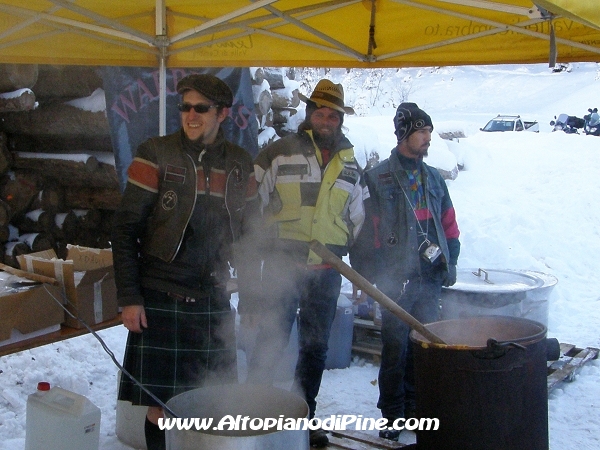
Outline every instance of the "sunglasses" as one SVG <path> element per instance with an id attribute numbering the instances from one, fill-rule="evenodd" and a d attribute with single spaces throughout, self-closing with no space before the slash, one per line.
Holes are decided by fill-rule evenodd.
<path id="1" fill-rule="evenodd" d="M 192 108 L 197 113 L 201 114 L 206 113 L 212 108 L 216 108 L 217 106 L 216 105 L 198 104 L 193 105 L 189 103 L 181 103 L 183 104 L 178 104 L 178 107 L 179 111 L 184 112 L 190 112 Z"/>

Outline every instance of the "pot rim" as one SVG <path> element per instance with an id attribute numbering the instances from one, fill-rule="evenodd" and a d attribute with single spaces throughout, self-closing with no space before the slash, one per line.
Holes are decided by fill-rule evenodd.
<path id="1" fill-rule="evenodd" d="M 247 416 L 252 419 L 263 419 L 285 415 L 284 419 L 292 419 L 297 420 L 308 419 L 309 408 L 304 398 L 294 392 L 264 384 L 240 383 L 229 383 L 227 384 L 212 384 L 189 390 L 174 396 L 165 403 L 168 407 L 182 418 L 209 417 L 213 419 L 213 425 L 227 417 L 240 417 Z M 264 429 L 218 430 L 213 427 L 202 430 L 191 428 L 187 430 L 178 430 L 174 428 L 168 433 L 186 434 L 212 436 L 217 439 L 232 437 L 238 439 L 253 439 L 258 437 L 285 433 L 293 430 Z M 165 409 L 165 417 L 174 417 Z"/>
<path id="2" fill-rule="evenodd" d="M 457 282 L 453 286 L 443 287 L 443 291 L 449 291 L 471 293 L 512 294 L 540 288 L 544 285 L 544 280 L 530 271 L 501 270 L 499 269 L 466 268 L 457 270 Z M 492 281 L 490 275 L 496 275 L 501 274 L 505 279 L 508 274 L 514 281 L 513 283 L 502 282 L 502 283 Z"/>
<path id="3" fill-rule="evenodd" d="M 432 348 L 452 350 L 484 350 L 487 346 L 487 341 L 481 345 L 476 345 L 451 343 L 451 339 L 444 335 L 444 327 L 455 325 L 463 332 L 470 323 L 480 322 L 482 326 L 489 325 L 493 322 L 500 323 L 520 323 L 521 326 L 530 328 L 531 332 L 527 336 L 513 337 L 506 337 L 503 339 L 498 339 L 499 342 L 513 342 L 522 345 L 526 347 L 543 339 L 547 334 L 547 328 L 544 324 L 532 320 L 519 317 L 496 315 L 491 315 L 487 316 L 475 316 L 464 318 L 442 320 L 423 325 L 447 343 L 433 343 L 423 336 L 416 330 L 412 330 L 409 335 L 412 342 L 419 345 L 424 348 Z M 490 335 L 488 338 L 497 339 Z"/>

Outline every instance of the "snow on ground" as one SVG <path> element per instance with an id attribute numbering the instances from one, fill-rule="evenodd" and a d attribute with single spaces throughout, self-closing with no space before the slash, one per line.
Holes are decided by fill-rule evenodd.
<path id="1" fill-rule="evenodd" d="M 344 84 L 348 103 L 354 105 L 359 114 L 345 119 L 349 135 L 363 161 L 373 149 L 384 159 L 394 145 L 392 117 L 401 96 L 408 93 L 408 100 L 417 103 L 431 115 L 437 131 L 462 131 L 467 137 L 452 141 L 434 140 L 430 154 L 446 160 L 449 153 L 465 168 L 448 185 L 456 210 L 461 233 L 462 249 L 458 267 L 540 271 L 557 277 L 558 283 L 552 292 L 547 335 L 581 347 L 600 347 L 600 288 L 597 281 L 600 270 L 600 138 L 550 132 L 549 120 L 561 113 L 583 117 L 589 107 L 597 107 L 600 65 L 593 63 L 571 64 L 571 72 L 553 73 L 544 66 L 491 66 L 408 69 L 383 72 L 381 84 L 368 83 L 364 74 L 333 70 L 326 75 Z M 26 399 L 41 379 L 85 395 L 102 409 L 101 450 L 128 450 L 115 436 L 116 368 L 94 337 L 89 335 L 0 358 L 0 450 L 19 450 L 24 447 Z M 549 396 L 550 446 L 552 450 L 588 450 L 600 448 L 600 362 L 594 361 L 584 367 L 573 382 L 562 385 Z M 356 414 L 377 418 L 377 366 L 356 356 L 350 368 L 326 371 L 318 401 L 317 416 L 325 418 L 333 414 Z M 478 129 L 497 114 L 515 114 L 540 121 L 540 133 L 483 133 Z M 119 361 L 122 357 L 126 334 L 122 326 L 99 332 Z M 402 442 L 414 442 L 414 433 L 402 432 Z"/>

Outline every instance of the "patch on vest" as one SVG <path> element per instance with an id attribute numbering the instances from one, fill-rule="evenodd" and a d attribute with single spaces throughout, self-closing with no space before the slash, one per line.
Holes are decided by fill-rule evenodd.
<path id="1" fill-rule="evenodd" d="M 170 190 L 164 193 L 161 201 L 161 205 L 163 209 L 168 211 L 172 209 L 177 205 L 178 199 L 177 195 L 174 191 Z"/>
<path id="2" fill-rule="evenodd" d="M 389 233 L 385 241 L 386 245 L 390 247 L 395 246 L 398 242 L 398 238 L 395 232 L 390 232 L 392 233 Z"/>
<path id="3" fill-rule="evenodd" d="M 309 173 L 307 164 L 282 164 L 277 167 L 277 176 L 283 176 L 302 175 L 306 175 Z"/>
<path id="4" fill-rule="evenodd" d="M 172 182 L 181 183 L 181 184 L 185 183 L 186 173 L 186 167 L 180 167 L 168 164 L 165 170 L 164 180 Z"/>
<path id="5" fill-rule="evenodd" d="M 247 181 L 244 179 L 242 170 L 239 164 L 235 164 L 234 168 L 230 171 L 230 176 L 233 176 L 235 187 L 239 187 Z"/>
<path id="6" fill-rule="evenodd" d="M 392 176 L 390 172 L 386 172 L 388 173 L 379 174 L 378 176 L 379 184 L 384 185 L 388 185 L 393 184 L 393 180 Z"/>

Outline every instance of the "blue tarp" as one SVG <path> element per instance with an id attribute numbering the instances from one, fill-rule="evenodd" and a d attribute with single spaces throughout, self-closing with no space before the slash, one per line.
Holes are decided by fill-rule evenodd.
<path id="1" fill-rule="evenodd" d="M 127 169 L 132 161 L 138 146 L 147 139 L 159 135 L 159 74 L 157 69 L 122 67 L 106 67 L 101 70 L 106 98 L 106 110 L 109 123 L 117 173 L 121 187 L 123 190 L 127 179 Z M 230 116 L 222 125 L 228 139 L 244 148 L 254 157 L 258 152 L 258 126 L 255 116 L 250 72 L 248 68 L 213 68 L 207 69 L 167 69 L 166 116 L 166 134 L 173 133 L 181 127 L 180 114 L 176 107 L 181 98 L 176 91 L 177 81 L 192 73 L 211 73 L 225 81 L 235 94 Z"/>

